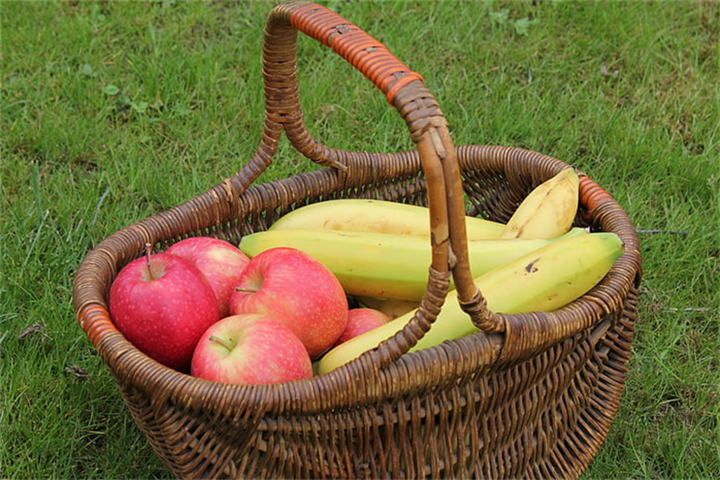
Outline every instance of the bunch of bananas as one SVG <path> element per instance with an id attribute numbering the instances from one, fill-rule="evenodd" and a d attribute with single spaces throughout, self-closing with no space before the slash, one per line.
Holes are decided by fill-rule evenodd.
<path id="1" fill-rule="evenodd" d="M 269 230 L 244 236 L 239 246 L 250 258 L 273 247 L 290 247 L 304 251 L 322 262 L 337 276 L 346 292 L 364 305 L 388 312 L 395 320 L 350 340 L 327 352 L 316 366 L 318 374 L 330 371 L 371 349 L 403 328 L 412 317 L 426 289 L 428 267 L 431 261 L 428 208 L 376 200 L 343 199 L 320 202 L 297 209 L 281 218 Z M 561 307 L 587 292 L 601 280 L 623 251 L 622 240 L 612 232 L 591 232 L 572 226 L 578 207 L 578 176 L 574 169 L 566 168 L 534 189 L 521 203 L 506 224 L 466 216 L 470 268 L 490 310 L 509 314 L 540 310 L 550 311 Z M 452 290 L 434 325 L 412 350 L 419 350 L 478 331 L 467 314 L 463 313 Z"/>

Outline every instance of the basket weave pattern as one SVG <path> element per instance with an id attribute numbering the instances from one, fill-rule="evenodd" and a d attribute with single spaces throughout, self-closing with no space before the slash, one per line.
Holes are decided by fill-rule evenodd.
<path id="1" fill-rule="evenodd" d="M 631 347 L 641 266 L 635 229 L 622 208 L 595 182 L 581 174 L 580 205 L 575 225 L 618 233 L 627 249 L 603 281 L 586 296 L 555 312 L 504 315 L 488 311 L 469 271 L 463 218 L 466 213 L 505 222 L 531 189 L 568 165 L 547 155 L 511 147 L 453 145 L 442 112 L 419 76 L 390 54 L 384 46 L 341 17 L 320 6 L 305 2 L 289 2 L 273 9 L 266 26 L 263 63 L 266 105 L 265 127 L 256 154 L 236 175 L 181 205 L 114 233 L 89 253 L 77 271 L 73 294 L 78 320 L 110 370 L 137 425 L 169 470 L 178 477 L 316 478 L 575 478 L 586 468 L 603 441 L 619 404 Z M 142 254 L 146 242 L 162 250 L 186 236 L 209 235 L 238 243 L 243 235 L 266 229 L 282 215 L 305 204 L 336 198 L 374 198 L 430 206 L 434 253 L 428 269 L 428 288 L 418 313 L 403 331 L 376 349 L 330 373 L 303 381 L 261 386 L 235 386 L 203 381 L 161 366 L 138 351 L 115 328 L 107 310 L 107 292 L 119 269 Z M 295 49 L 298 30 L 319 41 L 346 59 L 379 88 L 405 121 L 418 150 L 396 153 L 349 152 L 330 148 L 315 141 L 305 128 L 297 90 Z M 452 277 L 462 303 L 482 332 L 411 354 L 404 354 L 429 329 L 442 307 Z M 283 131 L 300 153 L 327 168 L 272 182 L 252 185 L 271 161 Z"/>

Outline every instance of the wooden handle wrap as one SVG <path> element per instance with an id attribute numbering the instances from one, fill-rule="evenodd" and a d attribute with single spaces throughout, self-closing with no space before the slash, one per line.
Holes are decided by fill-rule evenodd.
<path id="1" fill-rule="evenodd" d="M 580 201 L 583 206 L 584 204 L 591 213 L 594 210 L 602 203 L 609 200 L 613 200 L 612 196 L 605 191 L 601 186 L 585 175 L 581 175 L 579 187 L 580 193 Z"/>
<path id="2" fill-rule="evenodd" d="M 300 7 L 292 11 L 290 15 L 291 24 L 301 32 L 329 47 L 352 65 L 382 91 L 386 95 L 388 102 L 392 105 L 395 94 L 404 86 L 416 80 L 424 81 L 418 73 L 412 71 L 402 62 L 388 51 L 384 45 L 345 19 L 335 13 L 312 3 Z"/>

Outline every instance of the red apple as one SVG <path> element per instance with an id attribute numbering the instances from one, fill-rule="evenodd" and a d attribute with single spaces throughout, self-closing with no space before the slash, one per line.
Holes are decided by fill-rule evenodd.
<path id="1" fill-rule="evenodd" d="M 202 333 L 219 320 L 217 301 L 210 285 L 200 271 L 190 262 L 178 256 L 162 253 L 151 255 L 135 260 L 122 269 L 112 284 L 109 294 L 109 311 L 115 325 L 132 344 L 147 355 L 165 365 L 183 372 L 188 372 L 193 352 Z"/>
<path id="2" fill-rule="evenodd" d="M 213 325 L 203 334 L 196 348 L 192 359 L 191 374 L 197 377 L 218 382 L 243 385 L 272 384 L 301 379 L 309 378 L 313 375 L 311 360 L 305 347 L 289 327 L 274 318 L 260 314 L 246 314 L 226 317 Z"/>
<path id="3" fill-rule="evenodd" d="M 343 333 L 336 343 L 338 345 L 348 340 L 391 321 L 392 319 L 389 315 L 379 310 L 368 308 L 353 308 L 348 311 L 348 318 L 347 325 Z"/>
<path id="4" fill-rule="evenodd" d="M 167 253 L 177 255 L 193 263 L 207 279 L 217 298 L 220 318 L 226 317 L 229 313 L 229 300 L 240 275 L 250 260 L 248 256 L 229 242 L 211 237 L 191 237 L 182 240 L 168 248 Z"/>
<path id="5" fill-rule="evenodd" d="M 348 302 L 343 288 L 333 273 L 317 260 L 302 251 L 292 248 L 279 247 L 266 250 L 253 258 L 245 269 L 231 298 L 230 307 L 231 314 L 260 313 L 271 316 L 286 324 L 301 340 L 313 359 L 332 347 L 344 330 L 347 322 Z"/>

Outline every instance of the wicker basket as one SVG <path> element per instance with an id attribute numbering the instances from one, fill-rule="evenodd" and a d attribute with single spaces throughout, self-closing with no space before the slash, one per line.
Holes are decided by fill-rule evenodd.
<path id="1" fill-rule="evenodd" d="M 169 470 L 178 477 L 327 478 L 513 477 L 570 478 L 579 476 L 597 452 L 615 414 L 623 387 L 633 334 L 641 266 L 636 232 L 625 212 L 601 187 L 582 174 L 577 225 L 619 234 L 627 249 L 603 281 L 588 294 L 556 312 L 507 315 L 489 312 L 469 273 L 463 217 L 466 213 L 504 222 L 530 190 L 568 165 L 558 160 L 522 149 L 492 146 L 453 146 L 442 112 L 419 75 L 409 70 L 380 43 L 326 8 L 302 1 L 277 5 L 267 19 L 263 59 L 266 105 L 265 129 L 255 156 L 237 174 L 190 201 L 112 234 L 87 255 L 77 271 L 73 292 L 78 321 L 108 366 L 136 423 Z M 304 204 L 336 198 L 374 198 L 429 206 L 434 245 L 427 289 L 418 314 L 394 338 L 333 372 L 307 380 L 267 386 L 233 386 L 204 381 L 164 367 L 136 350 L 115 328 L 107 310 L 107 292 L 119 269 L 141 255 L 148 241 L 161 250 L 187 236 L 210 235 L 237 243 L 244 234 L 266 229 L 283 214 Z M 343 151 L 318 144 L 304 128 L 295 75 L 297 30 L 332 48 L 373 82 L 405 120 L 418 150 L 391 154 Z M 462 303 L 482 332 L 418 352 L 404 354 L 431 326 L 443 304 L 452 276 Z M 269 183 L 250 186 L 270 163 L 283 130 L 301 154 L 326 168 Z"/>

